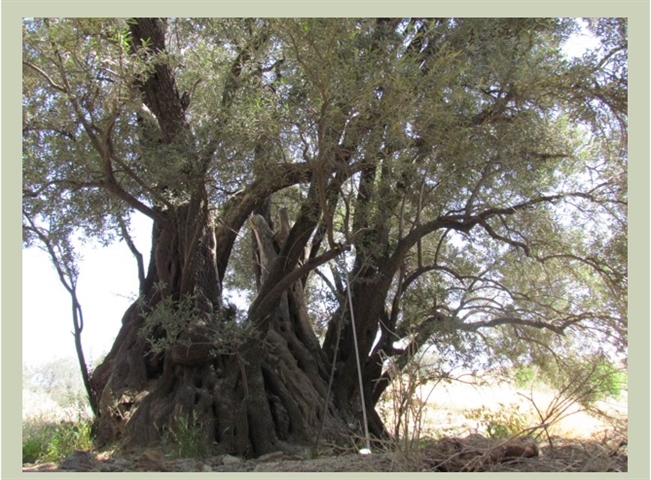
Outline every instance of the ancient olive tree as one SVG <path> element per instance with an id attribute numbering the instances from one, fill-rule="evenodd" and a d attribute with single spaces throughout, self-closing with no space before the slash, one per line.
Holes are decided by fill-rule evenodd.
<path id="1" fill-rule="evenodd" d="M 46 239 L 67 264 L 75 265 L 71 239 L 78 235 L 103 241 L 125 240 L 137 258 L 140 296 L 124 314 L 121 330 L 104 362 L 90 374 L 89 387 L 98 417 L 99 442 L 154 443 L 175 418 L 193 418 L 208 440 L 226 451 L 254 455 L 315 441 L 316 434 L 335 442 L 360 429 L 362 418 L 354 340 L 362 363 L 362 389 L 371 434 L 382 437 L 387 432 L 374 408 L 388 384 L 387 365 L 404 366 L 409 353 L 427 344 L 475 362 L 534 357 L 561 347 L 623 352 L 626 344 L 626 208 L 627 36 L 625 20 L 599 19 L 584 23 L 600 44 L 577 58 L 564 56 L 563 45 L 581 23 L 568 19 L 25 19 L 23 30 L 23 99 L 24 229 L 26 246 Z M 129 237 L 129 221 L 135 211 L 152 219 L 152 244 L 148 264 Z M 226 301 L 229 292 L 238 292 L 250 302 L 245 312 Z"/>

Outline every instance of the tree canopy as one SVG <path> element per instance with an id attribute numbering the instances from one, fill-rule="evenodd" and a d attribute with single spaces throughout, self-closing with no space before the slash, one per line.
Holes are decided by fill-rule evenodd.
<path id="1" fill-rule="evenodd" d="M 364 400 L 371 411 L 388 385 L 388 363 L 404 367 L 411 353 L 428 345 L 436 353 L 438 373 L 457 364 L 481 368 L 507 363 L 548 365 L 551 358 L 625 357 L 627 336 L 627 24 L 623 19 L 506 18 L 248 19 L 25 19 L 23 31 L 23 227 L 25 245 L 45 244 L 75 290 L 75 236 L 103 243 L 124 239 L 137 259 L 141 298 L 127 311 L 113 349 L 90 378 L 104 440 L 129 439 L 139 426 L 173 413 L 202 412 L 207 435 L 233 450 L 262 453 L 285 441 L 306 441 L 315 425 L 335 427 L 360 421 L 355 347 L 362 359 Z M 153 221 L 152 249 L 148 266 L 129 238 L 129 220 L 138 211 Z M 583 25 L 599 44 L 573 59 L 562 48 Z M 247 418 L 249 427 L 226 433 L 223 409 L 234 408 L 232 428 Z M 239 312 L 225 300 L 236 292 L 249 300 L 248 310 Z M 376 436 L 385 433 L 376 414 L 367 421 Z"/>

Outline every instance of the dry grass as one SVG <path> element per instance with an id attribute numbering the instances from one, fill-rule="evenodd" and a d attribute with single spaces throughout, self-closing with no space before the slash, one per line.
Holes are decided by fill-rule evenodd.
<path id="1" fill-rule="evenodd" d="M 558 405 L 558 393 L 541 387 L 531 390 L 518 389 L 509 384 L 491 384 L 471 379 L 465 382 L 419 384 L 420 378 L 416 374 L 396 377 L 379 410 L 394 438 L 375 448 L 369 459 L 356 454 L 365 439 L 352 439 L 348 451 L 319 451 L 319 458 L 261 465 L 245 463 L 237 467 L 238 471 L 384 471 L 445 471 L 614 472 L 627 470 L 627 399 L 624 391 L 619 398 L 595 403 L 595 409 L 602 413 L 596 416 L 574 404 L 563 404 L 563 415 L 551 424 L 541 428 L 539 415 Z M 25 396 L 23 416 L 26 425 L 43 423 L 45 418 L 56 421 L 69 420 L 73 414 L 80 415 L 80 404 L 63 409 L 39 393 Z M 98 458 L 98 465 L 108 468 L 115 459 Z M 216 472 L 225 467 L 218 462 L 206 462 Z M 126 464 L 121 467 L 128 471 L 132 466 Z"/>
<path id="2" fill-rule="evenodd" d="M 524 420 L 530 419 L 530 426 L 536 425 L 537 415 L 534 405 L 527 397 L 532 398 L 539 409 L 544 411 L 551 406 L 556 394 L 550 390 L 542 388 L 533 391 L 518 389 L 508 384 L 482 385 L 478 382 L 469 380 L 465 382 L 455 382 L 448 384 L 427 384 L 417 388 L 414 400 L 419 406 L 420 416 L 411 420 L 421 420 L 422 424 L 417 427 L 412 425 L 408 428 L 410 432 L 419 431 L 421 436 L 436 438 L 447 436 L 463 436 L 474 433 L 486 434 L 486 426 L 482 421 L 480 412 L 499 414 L 504 421 L 514 417 L 520 417 Z M 578 405 L 571 405 L 563 418 L 549 427 L 550 434 L 559 437 L 587 440 L 600 439 L 610 431 L 617 428 L 621 429 L 621 422 L 627 418 L 627 397 L 625 391 L 619 398 L 598 402 L 594 406 L 604 414 L 598 416 L 585 411 Z M 380 410 L 387 425 L 396 425 L 395 409 L 391 408 L 394 399 L 384 402 Z M 394 394 L 390 389 L 385 396 L 389 398 Z"/>
<path id="3" fill-rule="evenodd" d="M 413 386 L 414 378 L 403 377 L 394 381 L 379 409 L 387 425 L 393 428 L 398 436 L 389 442 L 388 449 L 398 456 L 399 461 L 394 463 L 398 471 L 543 471 L 548 472 L 569 471 L 614 472 L 627 470 L 627 399 L 625 391 L 616 399 L 598 402 L 589 411 L 559 393 L 541 386 L 527 390 L 517 388 L 510 384 L 469 379 L 465 382 L 435 383 Z"/>

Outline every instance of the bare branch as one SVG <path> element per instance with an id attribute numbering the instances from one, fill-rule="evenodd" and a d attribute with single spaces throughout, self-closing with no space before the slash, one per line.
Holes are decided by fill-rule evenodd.
<path id="1" fill-rule="evenodd" d="M 128 247 L 134 256 L 136 260 L 137 264 L 140 292 L 142 293 L 145 285 L 145 274 L 143 256 L 138 250 L 129 233 L 125 223 L 121 216 L 119 214 L 117 217 L 118 224 L 122 233 L 122 235 Z"/>
<path id="2" fill-rule="evenodd" d="M 496 233 L 492 227 L 484 220 L 479 220 L 479 224 L 483 227 L 490 236 L 495 239 L 511 245 L 518 248 L 522 249 L 526 256 L 530 256 L 530 251 L 529 247 L 525 244 L 521 242 L 505 237 Z"/>
<path id="3" fill-rule="evenodd" d="M 23 60 L 23 65 L 29 67 L 35 71 L 48 82 L 49 85 L 56 90 L 63 93 L 67 93 L 66 89 L 62 86 L 58 84 L 43 70 L 39 67 L 30 62 Z"/>

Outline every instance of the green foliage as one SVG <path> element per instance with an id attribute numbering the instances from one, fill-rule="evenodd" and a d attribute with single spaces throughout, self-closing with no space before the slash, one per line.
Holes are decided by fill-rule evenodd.
<path id="1" fill-rule="evenodd" d="M 92 424 L 92 415 L 77 363 L 72 357 L 50 361 L 42 365 L 23 368 L 23 401 L 22 446 L 24 463 L 51 462 L 59 462 L 75 450 L 90 450 L 94 448 L 91 432 Z"/>
<path id="2" fill-rule="evenodd" d="M 593 358 L 582 359 L 580 363 L 575 361 L 571 366 L 559 369 L 559 374 L 557 379 L 566 383 L 573 381 L 576 391 L 575 395 L 579 397 L 578 401 L 583 405 L 587 406 L 597 401 L 605 400 L 610 397 L 616 397 L 620 395 L 621 391 L 627 387 L 627 375 L 626 371 L 616 368 L 606 357 L 591 357 Z M 564 370 L 571 367 L 571 371 Z M 580 390 L 576 388 L 578 386 L 582 387 Z"/>
<path id="3" fill-rule="evenodd" d="M 42 452 L 46 451 L 46 446 L 45 446 L 42 438 L 38 438 L 34 436 L 29 438 L 23 439 L 22 452 L 22 463 L 35 463 L 42 457 Z"/>
<path id="4" fill-rule="evenodd" d="M 195 412 L 190 416 L 177 416 L 170 422 L 170 426 L 161 429 L 161 435 L 163 448 L 174 458 L 187 458 L 202 459 L 208 457 L 211 452 L 211 445 L 205 432 L 199 423 Z"/>
<path id="5" fill-rule="evenodd" d="M 195 298 L 192 296 L 187 296 L 178 301 L 168 296 L 164 298 L 153 306 L 153 308 L 148 308 L 142 300 L 140 301 L 143 312 L 141 316 L 145 319 L 145 323 L 139 334 L 149 342 L 152 352 L 157 353 L 161 353 L 167 350 L 172 346 L 178 343 L 181 336 L 187 329 L 189 325 L 196 323 L 199 317 L 195 314 Z"/>
<path id="6" fill-rule="evenodd" d="M 612 363 L 606 360 L 604 360 L 597 365 L 594 377 L 596 382 L 599 384 L 598 395 L 603 399 L 610 397 L 616 398 L 620 396 L 623 390 L 626 390 L 628 386 L 628 375 L 625 370 L 616 368 Z"/>
<path id="7" fill-rule="evenodd" d="M 521 389 L 531 387 L 537 377 L 537 374 L 535 368 L 531 366 L 524 366 L 515 369 L 513 378 L 516 386 Z"/>
<path id="8" fill-rule="evenodd" d="M 147 307 L 143 299 L 139 300 L 142 310 L 141 315 L 145 322 L 139 333 L 148 342 L 153 353 L 162 353 L 177 345 L 188 348 L 192 347 L 194 341 L 189 334 L 194 330 L 201 330 L 201 342 L 211 343 L 213 355 L 235 353 L 240 345 L 248 339 L 255 333 L 249 323 L 239 323 L 233 318 L 226 318 L 225 314 L 199 315 L 196 308 L 196 297 L 188 295 L 177 301 L 167 296 L 152 307 Z"/>
<path id="9" fill-rule="evenodd" d="M 92 425 L 91 421 L 81 416 L 74 421 L 65 421 L 58 423 L 51 423 L 47 421 L 33 419 L 23 423 L 23 439 L 22 454 L 24 463 L 59 462 L 76 450 L 88 451 L 94 449 L 94 444 L 91 435 Z"/>
<path id="10" fill-rule="evenodd" d="M 537 428 L 540 436 L 544 432 L 551 446 L 553 443 L 549 428 L 565 418 L 580 411 L 588 412 L 597 416 L 608 416 L 595 403 L 619 395 L 624 387 L 627 376 L 625 370 L 616 368 L 605 355 L 590 355 L 580 356 L 575 353 L 559 359 L 543 368 L 538 368 L 541 378 L 553 391 L 553 397 L 544 407 L 540 405 L 532 391 L 530 395 L 519 394 L 530 402 L 537 416 Z"/>
<path id="11" fill-rule="evenodd" d="M 484 430 L 490 438 L 506 439 L 524 434 L 535 424 L 533 418 L 529 412 L 523 411 L 522 406 L 516 403 L 508 404 L 499 403 L 496 409 L 484 406 L 480 408 L 470 410 L 466 415 L 468 419 L 477 421 L 479 429 Z"/>
<path id="12" fill-rule="evenodd" d="M 576 353 L 569 353 L 564 358 L 549 364 L 543 369 L 539 369 L 541 380 L 558 392 L 558 397 L 564 399 L 563 403 L 568 402 L 574 402 L 586 408 L 590 408 L 596 402 L 606 400 L 611 397 L 618 397 L 627 386 L 628 375 L 625 369 L 615 366 L 607 355 L 601 354 L 585 355 L 581 356 Z"/>

